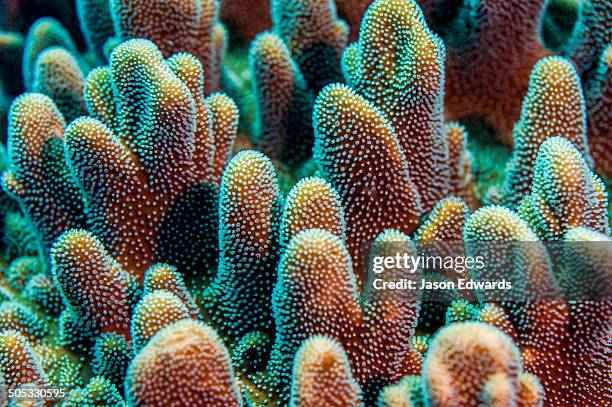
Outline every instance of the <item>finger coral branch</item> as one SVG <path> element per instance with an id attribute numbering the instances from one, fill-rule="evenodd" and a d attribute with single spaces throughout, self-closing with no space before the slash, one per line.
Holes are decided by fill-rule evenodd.
<path id="1" fill-rule="evenodd" d="M 54 101 L 60 111 L 68 122 L 72 121 L 77 117 L 85 114 L 85 107 L 83 96 L 84 76 L 76 60 L 69 52 L 62 48 L 53 47 L 41 52 L 35 62 L 34 67 L 34 75 L 32 83 L 32 87 L 33 91 L 47 95 Z"/>
<path id="2" fill-rule="evenodd" d="M 592 78 L 586 86 L 585 93 L 589 127 L 588 128 L 588 138 L 594 161 L 597 172 L 608 177 L 612 176 L 612 128 L 610 124 L 612 119 L 612 46 L 609 46 L 603 50 Z"/>
<path id="3" fill-rule="evenodd" d="M 187 308 L 177 296 L 170 292 L 165 290 L 157 290 L 144 295 L 136 307 L 130 323 L 130 327 L 134 351 L 139 352 L 155 334 L 164 328 L 178 321 L 189 318 L 189 313 Z"/>
<path id="4" fill-rule="evenodd" d="M 146 189 L 146 176 L 133 153 L 117 139 L 108 127 L 94 119 L 83 117 L 72 123 L 66 130 L 66 149 L 72 169 L 82 189 L 87 210 L 87 215 L 92 225 L 92 230 L 105 244 L 119 261 L 131 269 L 142 269 L 154 255 L 152 231 L 148 228 L 134 227 L 146 218 L 151 208 L 144 207 L 134 212 L 130 204 L 130 195 L 154 201 L 153 195 Z M 126 234 L 133 238 L 126 240 Z"/>
<path id="5" fill-rule="evenodd" d="M 541 146 L 548 138 L 561 136 L 572 142 L 577 149 L 583 154 L 587 163 L 591 163 L 586 137 L 586 115 L 580 80 L 573 66 L 569 61 L 559 57 L 546 57 L 536 64 L 531 75 L 528 92 L 523 102 L 521 117 L 515 127 L 514 134 L 514 147 L 513 154 L 507 170 L 506 189 L 508 203 L 515 208 L 530 191 L 534 176 L 534 166 L 538 152 Z"/>
<path id="6" fill-rule="evenodd" d="M 105 45 L 107 41 L 115 35 L 114 27 L 108 0 L 76 0 L 76 6 L 77 14 L 81 28 L 90 51 L 94 52 L 99 62 L 105 61 Z"/>
<path id="7" fill-rule="evenodd" d="M 38 20 L 31 26 L 26 38 L 23 56 L 23 67 L 24 83 L 26 88 L 30 88 L 34 77 L 34 70 L 35 62 L 41 52 L 50 47 L 61 47 L 76 56 L 77 52 L 77 48 L 70 35 L 60 22 L 50 17 L 46 17 Z"/>
<path id="8" fill-rule="evenodd" d="M 424 211 L 429 211 L 437 201 L 445 196 L 449 187 L 449 152 L 443 127 L 444 67 L 445 50 L 441 39 L 429 29 L 418 5 L 413 0 L 378 0 L 368 8 L 361 25 L 359 41 L 351 45 L 345 53 L 343 64 L 348 83 L 358 94 L 378 108 L 394 129 L 408 164 L 408 171 L 421 197 Z"/>
<path id="9" fill-rule="evenodd" d="M 216 94 L 204 99 L 204 73 L 200 62 L 189 54 L 177 54 L 166 61 L 153 42 L 138 39 L 125 42 L 116 47 L 111 56 L 109 67 L 96 68 L 88 77 L 84 90 L 86 104 L 93 117 L 77 119 L 67 130 L 67 148 L 70 165 L 83 193 L 92 230 L 101 238 L 111 253 L 127 271 L 141 279 L 147 268 L 160 261 L 170 262 L 193 276 L 205 274 L 216 265 L 216 216 L 218 200 L 218 176 L 224 167 L 236 133 L 238 114 L 235 104 L 227 96 Z M 189 242 L 175 237 L 176 230 L 182 230 Z"/>
<path id="10" fill-rule="evenodd" d="M 267 330 L 271 324 L 271 306 L 270 301 L 278 258 L 278 232 L 280 213 L 279 192 L 274 168 L 268 158 L 256 151 L 243 151 L 234 156 L 230 161 L 223 175 L 220 194 L 219 227 L 220 260 L 218 273 L 210 289 L 211 297 L 214 303 L 213 312 L 215 321 L 234 337 L 241 337 L 246 328 Z"/>
<path id="11" fill-rule="evenodd" d="M 336 11 L 334 2 L 330 0 L 274 0 L 271 4 L 271 10 L 275 33 L 284 41 L 293 59 L 296 63 L 310 89 L 316 93 L 328 84 L 341 81 L 342 77 L 340 66 L 341 55 L 347 43 L 348 29 L 345 22 L 336 18 Z"/>
<path id="12" fill-rule="evenodd" d="M 129 288 L 129 277 L 110 256 L 99 240 L 90 233 L 82 230 L 72 230 L 62 235 L 54 245 L 51 251 L 51 263 L 54 276 L 60 285 L 63 297 L 74 313 L 89 327 L 98 332 L 113 332 L 121 334 L 129 334 L 130 307 Z"/>
<path id="13" fill-rule="evenodd" d="M 436 335 L 424 363 L 423 377 L 427 402 L 432 406 L 463 405 L 477 405 L 484 393 L 494 393 L 493 397 L 502 397 L 501 391 L 511 399 L 505 403 L 491 405 L 512 405 L 515 401 L 516 394 L 518 390 L 518 378 L 521 368 L 520 353 L 509 338 L 502 332 L 488 325 L 474 322 L 465 322 L 451 325 L 445 328 Z M 470 366 L 469 370 L 464 369 L 464 366 Z"/>
<path id="14" fill-rule="evenodd" d="M 365 292 L 362 299 L 358 290 L 349 255 L 345 246 L 338 236 L 322 229 L 307 229 L 292 238 L 281 259 L 277 284 L 274 291 L 273 303 L 277 332 L 269 366 L 271 385 L 285 395 L 284 389 L 288 389 L 291 362 L 303 341 L 314 335 L 324 335 L 337 340 L 346 349 L 355 379 L 369 397 L 376 396 L 381 387 L 408 374 L 418 373 L 420 368 L 420 358 L 410 350 L 410 342 L 405 340 L 413 335 L 418 313 L 418 298 L 384 298 L 370 292 Z M 388 245 L 399 243 L 402 250 L 410 250 L 411 246 L 407 237 L 396 231 L 385 231 L 377 241 L 384 249 L 389 250 Z M 397 270 L 393 278 L 408 277 Z M 387 350 L 383 357 L 382 348 Z"/>
<path id="15" fill-rule="evenodd" d="M 212 130 L 214 137 L 214 153 L 212 165 L 213 179 L 215 182 L 219 183 L 221 179 L 221 175 L 225 168 L 233 148 L 236 137 L 238 124 L 239 114 L 238 108 L 232 99 L 222 93 L 217 93 L 207 97 L 206 102 L 211 112 Z"/>
<path id="16" fill-rule="evenodd" d="M 235 383 L 227 350 L 213 329 L 193 320 L 183 320 L 167 327 L 154 336 L 144 349 L 136 355 L 129 367 L 125 384 L 126 398 L 131 405 L 158 405 L 179 406 L 184 405 L 205 406 L 220 405 L 231 407 L 242 405 L 242 398 Z"/>
<path id="17" fill-rule="evenodd" d="M 290 242 L 279 265 L 278 278 L 273 298 L 274 316 L 277 327 L 276 339 L 270 363 L 271 378 L 274 386 L 282 390 L 281 394 L 288 394 L 291 364 L 296 352 L 303 341 L 314 335 L 321 334 L 336 339 L 342 344 L 354 337 L 362 317 L 358 302 L 356 282 L 348 252 L 339 238 L 327 231 L 316 229 L 309 229 L 298 234 Z"/>
<path id="18" fill-rule="evenodd" d="M 298 350 L 294 364 L 292 395 L 290 405 L 296 407 L 306 407 L 319 405 L 332 406 L 362 406 L 360 388 L 353 378 L 347 357 L 341 345 L 332 339 L 322 336 L 314 336 L 304 342 Z"/>
<path id="19" fill-rule="evenodd" d="M 134 38 L 145 38 L 157 44 L 164 56 L 168 57 L 179 52 L 186 52 L 193 53 L 203 64 L 206 75 L 205 93 L 209 94 L 219 89 L 218 75 L 213 74 L 218 63 L 216 59 L 222 56 L 216 55 L 214 41 L 214 29 L 217 17 L 217 0 L 199 0 L 145 1 L 111 0 L 110 5 L 116 32 L 123 41 Z"/>
<path id="20" fill-rule="evenodd" d="M 4 173 L 3 184 L 4 189 L 17 198 L 39 232 L 41 241 L 46 249 L 61 233 L 70 229 L 84 226 L 83 204 L 78 190 L 66 165 L 64 153 L 64 119 L 52 100 L 41 94 L 28 93 L 21 96 L 13 102 L 9 116 L 9 152 L 10 166 L 8 171 Z"/>
<path id="21" fill-rule="evenodd" d="M 17 332 L 12 330 L 4 330 L 0 335 L 0 370 L 3 380 L 3 385 L 13 388 L 23 384 L 33 383 L 43 385 L 47 384 L 47 380 L 37 358 L 34 353 L 30 344 L 24 336 Z"/>
<path id="22" fill-rule="evenodd" d="M 313 177 L 300 180 L 292 189 L 286 199 L 280 229 L 280 240 L 282 246 L 286 246 L 294 236 L 303 230 L 312 229 L 320 229 L 327 230 L 341 239 L 345 239 L 345 226 L 344 213 L 337 193 L 326 181 L 320 178 Z"/>
<path id="23" fill-rule="evenodd" d="M 473 158 L 471 152 L 467 149 L 468 136 L 467 129 L 456 121 L 445 124 L 444 129 L 448 143 L 450 168 L 449 185 L 449 195 L 459 197 L 465 200 L 470 208 L 476 207 L 477 199 L 474 189 L 474 181 L 472 173 L 472 166 Z"/>
<path id="24" fill-rule="evenodd" d="M 186 286 L 182 275 L 178 272 L 176 268 L 165 264 L 156 264 L 147 270 L 144 280 L 143 287 L 143 292 L 145 295 L 153 292 L 156 290 L 165 290 L 174 294 L 187 308 L 191 317 L 197 319 L 199 311 L 195 302 L 191 294 L 188 290 Z"/>
<path id="25" fill-rule="evenodd" d="M 469 218 L 464 231 L 464 236 L 468 246 L 468 251 L 475 246 L 486 249 L 476 252 L 485 257 L 485 273 L 495 278 L 504 278 L 512 280 L 513 289 L 500 304 L 511 321 L 513 329 L 504 330 L 510 335 L 514 336 L 521 351 L 526 371 L 535 375 L 541 380 L 548 399 L 557 403 L 564 398 L 563 393 L 568 387 L 574 373 L 567 350 L 571 324 L 569 307 L 565 301 L 545 299 L 538 300 L 556 292 L 558 285 L 552 272 L 549 258 L 542 244 L 526 222 L 515 213 L 505 208 L 493 206 L 480 209 Z M 503 329 L 504 322 L 496 317 L 494 325 Z M 489 249 L 482 242 L 490 242 Z"/>
<path id="26" fill-rule="evenodd" d="M 462 240 L 464 226 L 470 210 L 462 199 L 454 197 L 449 197 L 438 202 L 423 224 L 416 232 L 416 238 L 417 242 L 430 243 L 443 241 L 454 242 Z"/>
<path id="27" fill-rule="evenodd" d="M 573 36 L 568 47 L 571 56 L 581 74 L 589 74 L 589 71 L 596 69 L 599 57 L 601 53 L 612 41 L 612 28 L 609 21 L 612 17 L 612 5 L 609 0 L 589 0 L 581 2 L 578 21 L 575 26 Z"/>
<path id="28" fill-rule="evenodd" d="M 352 256 L 358 277 L 363 279 L 365 254 L 365 246 L 373 241 L 379 233 L 388 228 L 395 228 L 406 233 L 412 232 L 416 227 L 421 211 L 420 197 L 409 177 L 407 162 L 398 142 L 396 135 L 391 126 L 378 109 L 344 85 L 330 85 L 319 94 L 315 106 L 313 118 L 315 130 L 315 155 L 325 179 L 337 190 L 345 210 L 347 222 L 347 246 Z M 362 156 L 367 156 L 368 160 L 363 160 Z"/>
<path id="29" fill-rule="evenodd" d="M 531 194 L 522 201 L 519 207 L 520 214 L 543 240 L 560 240 L 569 228 L 582 226 L 603 232 L 608 232 L 608 225 L 606 213 L 607 199 L 602 181 L 589 169 L 583 157 L 571 142 L 561 137 L 552 137 L 542 144 L 537 157 L 534 172 L 534 178 Z"/>
<path id="30" fill-rule="evenodd" d="M 462 2 L 454 20 L 450 22 L 443 35 L 447 48 L 447 73 L 445 106 L 448 119 L 453 120 L 469 116 L 478 116 L 499 132 L 502 141 L 512 145 L 512 129 L 520 114 L 521 101 L 527 91 L 529 76 L 536 62 L 548 54 L 541 41 L 539 33 L 540 20 L 546 0 L 530 0 L 518 2 L 510 0 L 470 0 Z"/>
<path id="31" fill-rule="evenodd" d="M 62 406 L 71 407 L 86 406 L 98 406 L 111 405 L 121 407 L 125 406 L 125 403 L 117 387 L 109 380 L 102 376 L 97 376 L 92 378 L 84 388 L 79 388 L 72 391 L 62 402 Z"/>
<path id="32" fill-rule="evenodd" d="M 289 50 L 285 44 L 277 35 L 270 33 L 262 33 L 252 43 L 249 54 L 250 68 L 253 75 L 253 88 L 257 103 L 257 139 L 260 149 L 272 158 L 280 160 L 290 165 L 300 164 L 312 155 L 313 133 L 311 120 L 313 99 L 300 70 L 292 59 Z"/>

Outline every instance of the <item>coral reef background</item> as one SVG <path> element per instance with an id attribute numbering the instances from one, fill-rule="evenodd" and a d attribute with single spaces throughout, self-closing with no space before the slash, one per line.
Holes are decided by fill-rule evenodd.
<path id="1" fill-rule="evenodd" d="M 612 246 L 608 192 L 612 182 L 612 0 L 165 0 L 0 0 L 0 312 L 0 406 L 302 406 L 459 407 L 612 406 Z M 484 290 L 406 291 L 400 297 L 380 295 L 374 288 L 376 256 L 443 254 L 452 249 L 465 256 L 484 254 L 484 269 L 467 269 L 469 278 L 504 277 L 517 287 L 502 298 L 491 298 Z M 395 280 L 441 284 L 456 282 L 465 270 L 445 266 L 435 269 L 394 267 L 385 272 Z"/>

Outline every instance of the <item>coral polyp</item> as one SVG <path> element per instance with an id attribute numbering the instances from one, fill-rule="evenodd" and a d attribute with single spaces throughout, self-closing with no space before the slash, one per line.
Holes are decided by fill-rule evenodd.
<path id="1" fill-rule="evenodd" d="M 209 407 L 607 407 L 611 405 L 612 239 L 610 229 L 612 58 L 612 2 L 608 0 L 7 0 L 0 7 L 0 406 Z"/>

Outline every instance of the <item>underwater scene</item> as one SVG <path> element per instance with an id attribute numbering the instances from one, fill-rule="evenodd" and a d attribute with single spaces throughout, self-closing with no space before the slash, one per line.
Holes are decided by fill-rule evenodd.
<path id="1" fill-rule="evenodd" d="M 612 243 L 608 192 L 612 186 L 612 0 L 0 0 L 0 407 L 59 406 L 463 407 L 612 406 Z"/>

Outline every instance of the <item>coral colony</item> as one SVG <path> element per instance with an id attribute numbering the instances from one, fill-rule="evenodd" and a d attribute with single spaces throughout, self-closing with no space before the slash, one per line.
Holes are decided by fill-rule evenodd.
<path id="1" fill-rule="evenodd" d="M 612 0 L 48 0 L 0 0 L 0 168 L 3 177 L 0 204 L 0 406 L 126 406 L 463 407 L 612 406 L 612 245 L 608 193 L 612 172 Z"/>

